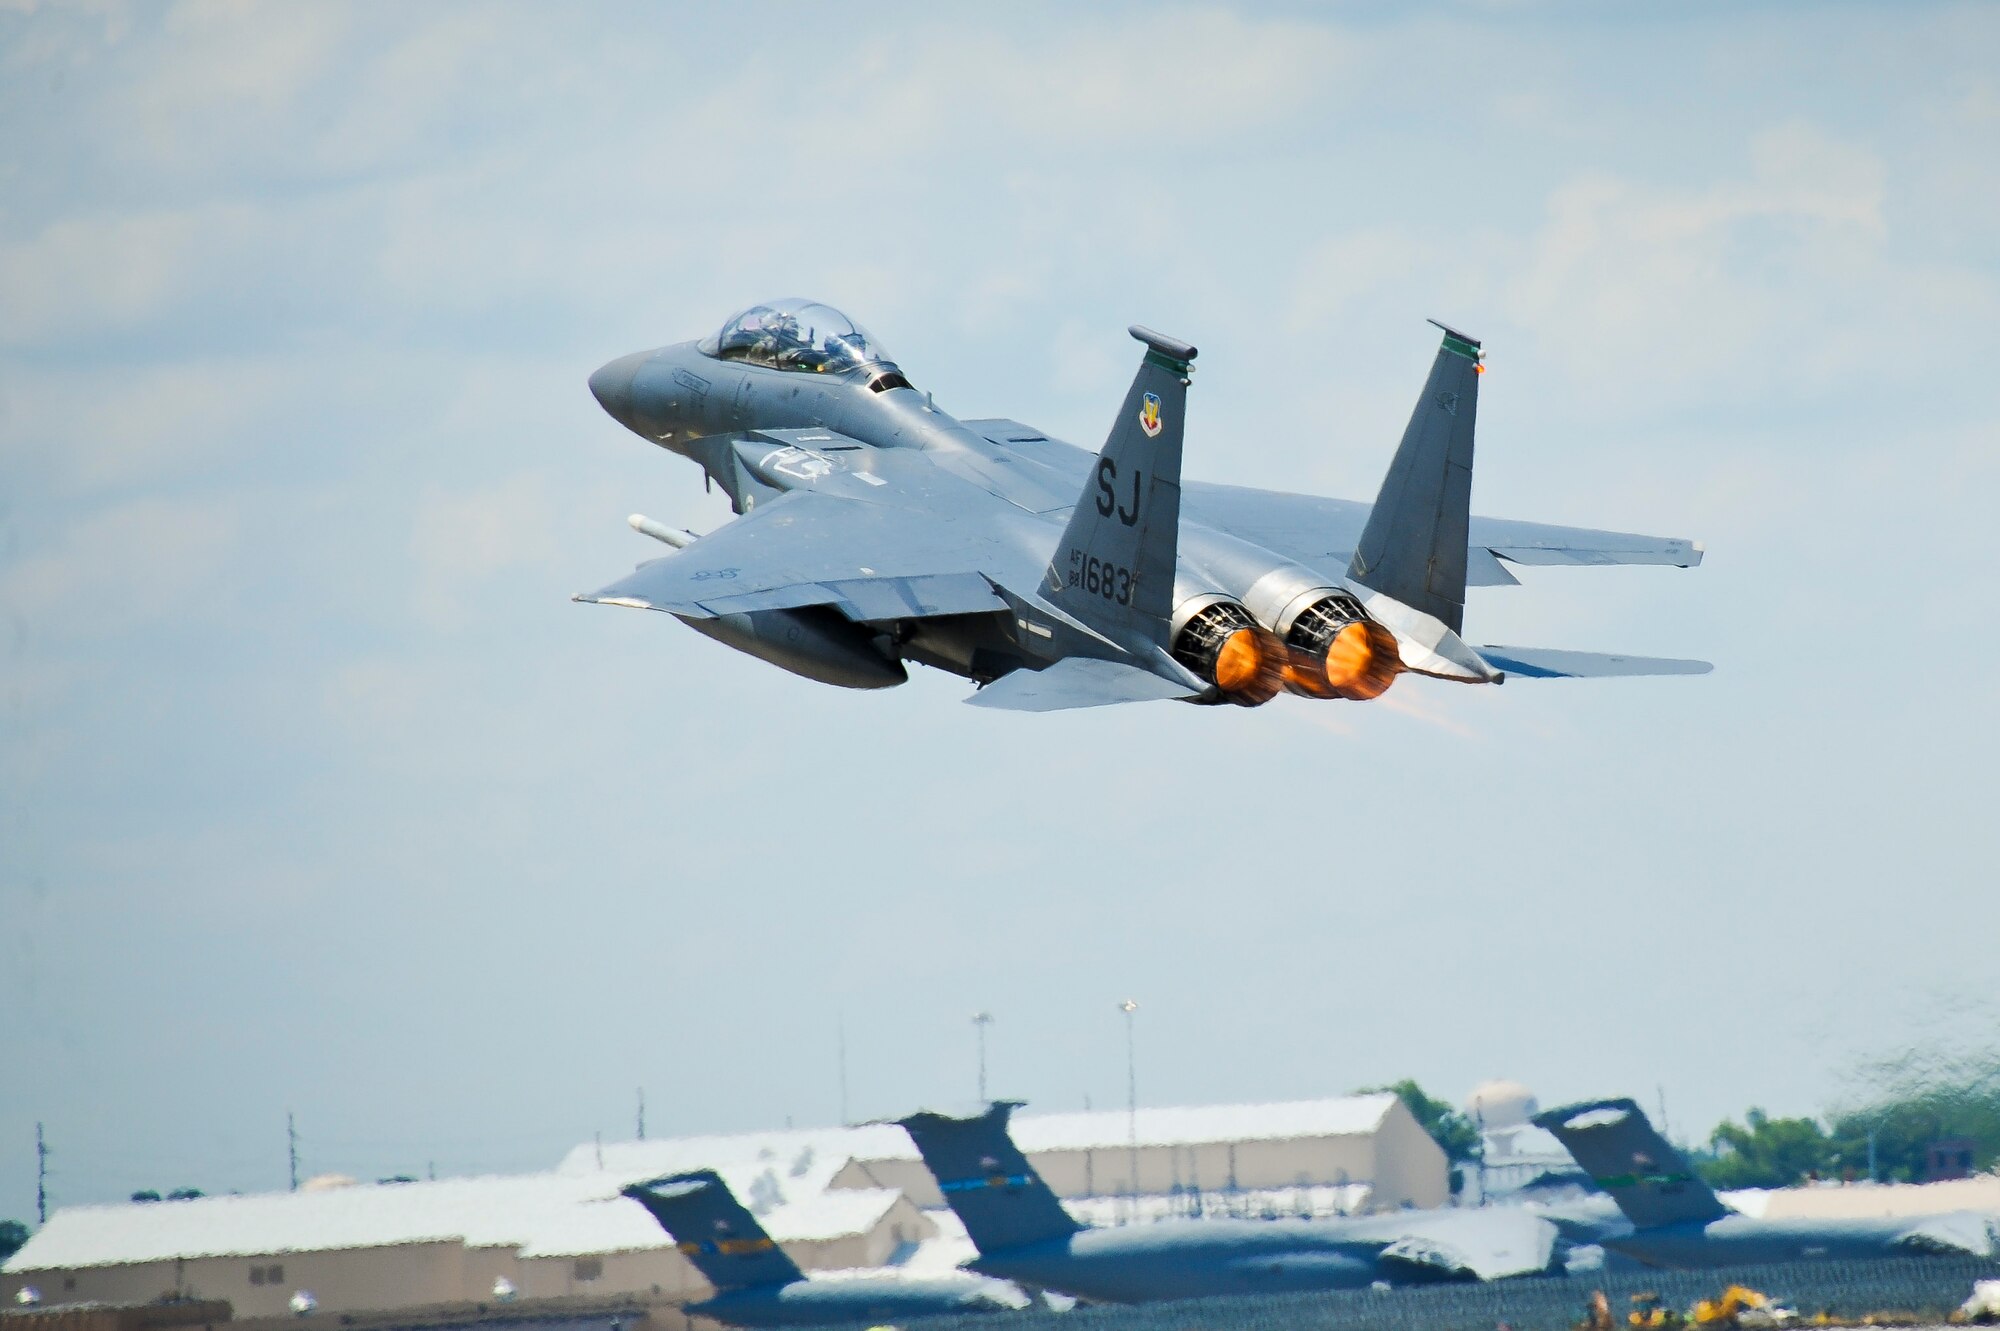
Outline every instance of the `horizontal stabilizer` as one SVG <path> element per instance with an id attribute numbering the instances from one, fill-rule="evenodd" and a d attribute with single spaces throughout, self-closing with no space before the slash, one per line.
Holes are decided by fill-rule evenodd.
<path id="1" fill-rule="evenodd" d="M 1705 674 L 1714 670 L 1711 663 L 1699 660 L 1649 657 L 1550 649 L 1481 645 L 1476 649 L 1487 662 L 1511 676 L 1527 678 L 1579 678 Z"/>
<path id="2" fill-rule="evenodd" d="M 1196 691 L 1141 669 L 1098 658 L 1068 657 L 1040 671 L 1018 669 L 985 686 L 966 701 L 971 705 L 1015 711 L 1045 712 L 1141 701 L 1197 697 Z"/>
<path id="3" fill-rule="evenodd" d="M 1573 537 L 1555 536 L 1509 542 L 1507 528 L 1526 529 L 1528 524 L 1474 520 L 1475 529 L 1483 524 L 1488 531 L 1474 530 L 1474 537 L 1484 534 L 1494 537 L 1482 547 L 1494 556 L 1522 566 L 1554 566 L 1662 565 L 1686 568 L 1700 566 L 1705 552 L 1699 543 L 1685 539 L 1637 537 L 1616 533 L 1582 533 Z"/>

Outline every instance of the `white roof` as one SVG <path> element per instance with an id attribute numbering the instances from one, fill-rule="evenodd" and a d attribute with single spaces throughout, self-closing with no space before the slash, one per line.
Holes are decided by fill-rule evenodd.
<path id="1" fill-rule="evenodd" d="M 469 1178 L 137 1204 L 73 1207 L 60 1209 L 3 1268 L 9 1272 L 90 1267 L 211 1256 L 246 1256 L 376 1247 L 431 1241 L 516 1249 L 525 1258 L 658 1249 L 671 1242 L 643 1207 L 619 1195 L 623 1186 L 649 1176 L 606 1172 Z M 780 1242 L 816 1241 L 869 1231 L 882 1220 L 901 1194 L 879 1189 L 827 1191 L 830 1168 L 813 1177 L 760 1183 L 761 1168 L 737 1166 L 719 1171 L 747 1203 L 756 1195 L 767 1231 Z"/>
<path id="2" fill-rule="evenodd" d="M 1964 1210 L 2000 1216 L 2000 1174 L 1986 1173 L 1967 1178 L 1923 1184 L 1829 1182 L 1772 1190 L 1765 1194 L 1760 1214 L 1772 1217 L 1808 1217 L 1929 1216 Z"/>
<path id="3" fill-rule="evenodd" d="M 594 1203 L 599 1211 L 618 1193 L 608 1180 L 589 1181 L 532 1175 L 452 1179 L 419 1183 L 360 1185 L 307 1192 L 262 1194 L 60 1209 L 7 1264 L 7 1270 L 60 1269 L 222 1255 L 247 1255 L 373 1247 L 429 1241 L 460 1241 L 473 1246 L 519 1246 L 557 1228 L 581 1207 Z M 650 1239 L 634 1224 L 631 1247 L 658 1244 L 657 1231 Z M 621 1200 L 620 1209 L 638 1212 L 637 1220 L 651 1222 L 642 1209 Z"/>
<path id="4" fill-rule="evenodd" d="M 1212 1106 L 1141 1108 L 1136 1113 L 1136 1139 L 1141 1146 L 1294 1139 L 1372 1134 L 1399 1101 L 1394 1093 L 1383 1093 L 1312 1100 Z M 1026 1152 L 1119 1148 L 1129 1145 L 1133 1125 L 1126 1110 L 1105 1110 L 1089 1112 L 1020 1116 L 1012 1124 L 1014 1140 Z"/>
<path id="5" fill-rule="evenodd" d="M 803 1178 L 823 1170 L 828 1179 L 852 1158 L 917 1158 L 906 1132 L 891 1123 L 848 1127 L 770 1130 L 746 1133 L 580 1145 L 569 1151 L 555 1170 L 560 1175 L 581 1176 L 603 1171 L 639 1179 L 709 1167 L 725 1173 L 733 1165 L 771 1169 L 779 1178 Z"/>
<path id="6" fill-rule="evenodd" d="M 805 1174 L 828 1166 L 828 1178 L 849 1160 L 917 1160 L 918 1154 L 906 1131 L 891 1123 L 844 1127 L 774 1130 L 751 1133 L 585 1145 L 571 1149 L 558 1167 L 558 1174 L 583 1175 L 601 1168 L 615 1173 L 650 1176 L 706 1167 L 725 1172 L 727 1166 L 755 1163 L 775 1170 L 781 1178 L 796 1169 Z M 1311 1100 L 1187 1107 L 1141 1107 L 1136 1116 L 1138 1143 L 1143 1146 L 1361 1135 L 1376 1132 L 1398 1101 L 1392 1092 Z M 1015 1142 L 1026 1152 L 1121 1148 L 1129 1145 L 1131 1125 L 1126 1109 L 1050 1114 L 1017 1114 L 1010 1123 Z M 963 1106 L 948 1112 L 978 1113 L 978 1106 Z"/>

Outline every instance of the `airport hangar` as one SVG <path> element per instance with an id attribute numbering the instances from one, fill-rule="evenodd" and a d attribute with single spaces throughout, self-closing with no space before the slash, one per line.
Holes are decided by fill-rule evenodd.
<path id="1" fill-rule="evenodd" d="M 45 1307 L 76 1302 L 133 1303 L 174 1296 L 229 1300 L 238 1318 L 286 1317 L 295 1292 L 311 1291 L 322 1314 L 374 1312 L 515 1298 L 679 1304 L 706 1296 L 708 1287 L 642 1208 L 618 1195 L 625 1184 L 691 1168 L 714 1167 L 802 1268 L 813 1271 L 890 1265 L 914 1271 L 947 1269 L 973 1253 L 902 1129 L 877 1125 L 579 1145 L 547 1174 L 372 1184 L 327 1179 L 297 1192 L 63 1208 L 0 1271 L 0 1296 L 10 1307 L 24 1285 L 36 1288 Z M 1093 1220 L 1185 1208 L 1193 1196 L 1244 1201 L 1253 1212 L 1439 1205 L 1447 1198 L 1446 1158 L 1395 1095 L 1373 1094 L 1311 1101 L 1199 1107 L 1020 1116 L 1014 1122 L 1017 1139 L 1054 1188 Z M 1140 1196 L 1129 1200 L 1135 1155 Z"/>

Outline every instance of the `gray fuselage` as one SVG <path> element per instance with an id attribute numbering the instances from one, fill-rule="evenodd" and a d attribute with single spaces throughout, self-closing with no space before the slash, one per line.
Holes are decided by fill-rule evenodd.
<path id="1" fill-rule="evenodd" d="M 1415 1263 L 1383 1260 L 1384 1241 L 1373 1221 L 1217 1219 L 1175 1220 L 1126 1227 L 1085 1229 L 1061 1238 L 983 1254 L 968 1267 L 983 1273 L 1100 1302 L 1131 1302 L 1226 1295 L 1359 1288 L 1381 1281 L 1404 1284 L 1468 1278 L 1464 1274 Z"/>
<path id="2" fill-rule="evenodd" d="M 871 1323 L 897 1318 L 931 1317 L 1014 1310 L 1022 1300 L 1006 1298 L 1007 1288 L 996 1281 L 967 1273 L 921 1278 L 905 1278 L 888 1274 L 801 1280 L 782 1285 L 729 1290 L 689 1307 L 685 1311 L 733 1326 L 756 1328 Z"/>
<path id="3" fill-rule="evenodd" d="M 960 516 L 966 532 L 991 548 L 991 561 L 1021 587 L 1042 581 L 1097 455 L 1019 427 L 997 440 L 937 408 L 927 394 L 902 385 L 900 372 L 886 388 L 876 366 L 823 375 L 716 358 L 691 341 L 621 357 L 591 375 L 591 389 L 610 416 L 651 443 L 700 463 L 742 513 L 790 489 L 812 486 L 820 479 L 798 469 L 829 466 L 863 475 L 888 472 L 900 483 L 933 487 L 936 510 Z M 1001 613 L 912 618 L 895 644 L 897 655 L 983 682 L 1017 668 L 1045 664 L 1052 654 L 1045 643 L 1022 640 L 1012 615 Z M 1226 487 L 1191 487 L 1183 502 L 1173 600 L 1216 594 L 1240 595 L 1274 571 L 1295 569 L 1292 561 L 1201 520 L 1204 501 L 1227 504 Z M 809 459 L 776 442 L 744 443 L 760 431 L 828 431 Z M 1367 514 L 1367 506 L 1326 500 L 1344 520 L 1328 524 L 1331 539 L 1352 542 Z M 1300 570 L 1301 584 L 1323 583 L 1326 578 Z M 857 456 L 858 449 L 902 456 L 873 459 Z M 713 634 L 715 626 L 689 619 L 690 627 Z M 752 626 L 731 624 L 724 631 L 745 635 Z"/>
<path id="4" fill-rule="evenodd" d="M 1856 1259 L 1948 1253 L 1990 1256 L 1994 1244 L 1987 1219 L 1975 1213 L 1959 1212 L 1925 1216 L 1820 1218 L 1816 1217 L 1759 1218 L 1735 1212 L 1710 1221 L 1690 1221 L 1636 1228 L 1604 1198 L 1536 1210 L 1556 1224 L 1568 1244 L 1594 1244 L 1648 1266 L 1686 1270 L 1827 1258 Z"/>

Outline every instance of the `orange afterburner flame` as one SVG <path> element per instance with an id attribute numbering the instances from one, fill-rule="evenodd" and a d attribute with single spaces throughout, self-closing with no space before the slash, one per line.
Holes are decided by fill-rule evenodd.
<path id="1" fill-rule="evenodd" d="M 1386 692 L 1401 669 L 1399 651 L 1393 634 L 1376 622 L 1364 620 L 1344 625 L 1329 644 L 1322 658 L 1295 651 L 1282 671 L 1285 685 L 1293 692 L 1316 698 L 1373 699 Z"/>
<path id="2" fill-rule="evenodd" d="M 1328 685 L 1336 691 L 1347 689 L 1366 679 L 1374 662 L 1375 652 L 1364 623 L 1356 622 L 1343 627 L 1328 646 L 1325 657 L 1324 672 Z"/>
<path id="3" fill-rule="evenodd" d="M 1226 693 L 1242 692 L 1253 686 L 1264 667 L 1264 654 L 1256 631 L 1246 627 L 1231 633 L 1217 653 L 1214 670 L 1214 683 Z"/>
<path id="4" fill-rule="evenodd" d="M 1272 700 L 1283 688 L 1282 664 L 1286 657 L 1286 647 L 1265 629 L 1246 627 L 1231 634 L 1217 655 L 1213 680 L 1229 702 L 1242 706 L 1259 706 Z"/>
<path id="5" fill-rule="evenodd" d="M 1215 686 L 1217 696 L 1210 699 L 1251 707 L 1270 701 L 1282 687 L 1278 669 L 1286 658 L 1286 647 L 1265 629 L 1257 625 L 1240 604 L 1219 600 L 1197 609 L 1178 630 L 1172 650 L 1174 658 L 1200 678 Z"/>

